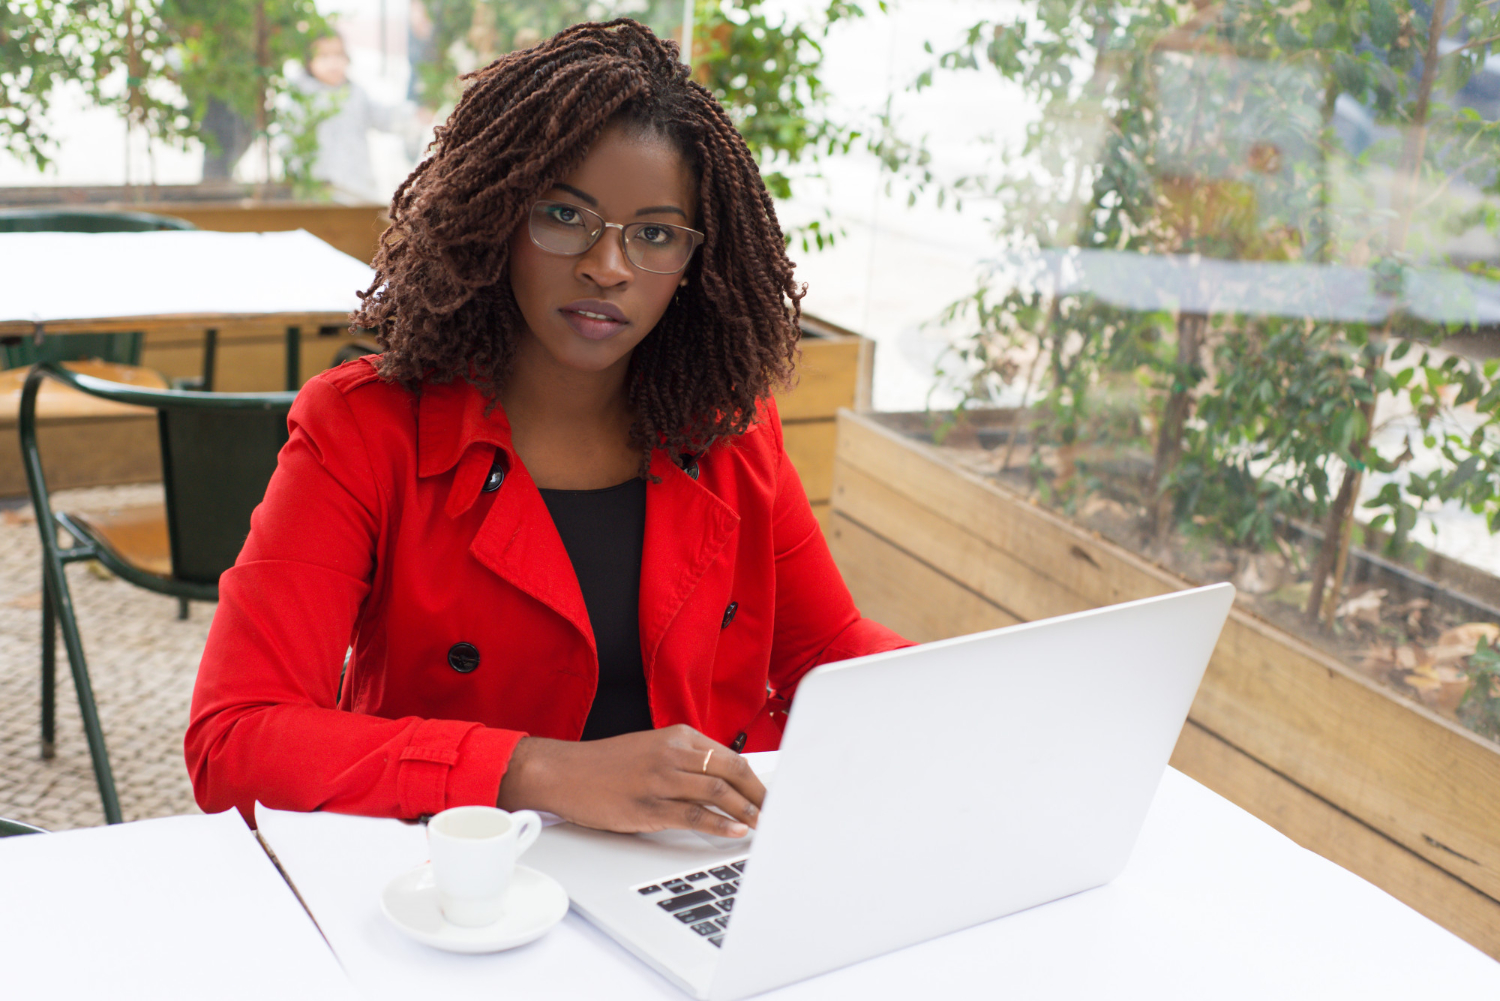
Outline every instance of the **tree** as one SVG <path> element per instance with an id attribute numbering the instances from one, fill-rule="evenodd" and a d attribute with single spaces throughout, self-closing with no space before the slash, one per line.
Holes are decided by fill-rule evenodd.
<path id="1" fill-rule="evenodd" d="M 1332 264 L 1370 268 L 1376 287 L 1400 302 L 1404 284 L 1455 273 L 1444 246 L 1458 233 L 1477 224 L 1496 230 L 1496 212 L 1484 195 L 1497 191 L 1498 127 L 1461 102 L 1462 88 L 1500 42 L 1500 8 L 1485 0 L 1435 0 L 1431 3 L 1235 0 L 1217 5 L 1101 0 L 1043 0 L 1014 20 L 976 23 L 960 47 L 937 56 L 932 73 L 996 70 L 1041 110 L 1019 150 L 997 149 L 987 174 L 943 183 L 933 178 L 911 147 L 888 135 L 881 148 L 912 185 L 992 205 L 997 238 L 1021 259 L 1061 252 L 1210 258 L 1283 264 L 1312 273 Z M 1041 434 L 1065 442 L 1098 414 L 1089 399 L 1128 365 L 1149 388 L 1141 425 L 1150 425 L 1155 531 L 1189 523 L 1241 544 L 1274 545 L 1278 526 L 1291 517 L 1323 523 L 1307 614 L 1331 623 L 1339 598 L 1364 475 L 1391 476 L 1367 507 L 1398 544 L 1428 501 L 1459 501 L 1500 529 L 1500 396 L 1496 368 L 1441 350 L 1443 338 L 1466 323 L 1458 302 L 1435 321 L 1400 311 L 1371 322 L 1352 320 L 1334 307 L 1298 314 L 1272 308 L 1223 312 L 1123 310 L 1078 291 L 1049 295 L 1046 285 L 1000 276 L 945 313 L 970 331 L 958 341 L 949 376 L 971 402 L 986 400 L 1023 378 L 1028 397 L 1036 371 Z M 1413 432 L 1393 454 L 1382 454 L 1373 437 L 1380 402 L 1405 404 Z M 1373 142 L 1350 140 L 1337 117 L 1343 107 L 1371 118 Z M 1438 463 L 1420 475 L 1404 468 L 1423 449 Z"/>

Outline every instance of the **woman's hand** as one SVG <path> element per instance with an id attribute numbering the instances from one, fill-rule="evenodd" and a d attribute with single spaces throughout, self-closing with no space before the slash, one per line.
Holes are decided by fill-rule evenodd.
<path id="1" fill-rule="evenodd" d="M 503 809 L 546 810 L 581 826 L 621 832 L 649 832 L 672 828 L 685 828 L 723 837 L 742 837 L 755 825 L 766 790 L 743 757 L 683 724 L 663 729 L 637 732 L 589 742 L 574 742 L 530 737 L 520 740 L 500 787 L 497 805 Z M 729 816 L 720 816 L 711 805 Z"/>

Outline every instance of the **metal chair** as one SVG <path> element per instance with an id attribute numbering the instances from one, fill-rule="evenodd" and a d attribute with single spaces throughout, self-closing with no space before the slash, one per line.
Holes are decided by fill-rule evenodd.
<path id="1" fill-rule="evenodd" d="M 42 757 L 52 757 L 55 744 L 55 662 L 57 630 L 61 628 L 107 821 L 116 824 L 122 819 L 64 568 L 67 563 L 93 559 L 127 582 L 180 600 L 218 601 L 218 576 L 233 564 L 249 530 L 250 513 L 262 497 L 287 436 L 286 417 L 296 394 L 292 392 L 232 394 L 145 389 L 74 373 L 54 362 L 35 365 L 23 386 L 18 425 L 23 461 L 43 548 L 42 697 Z M 110 520 L 52 510 L 37 443 L 36 403 L 39 387 L 47 377 L 94 397 L 157 409 L 165 496 L 164 506 L 132 510 Z M 166 533 L 171 558 L 152 564 L 135 542 L 152 534 Z M 74 540 L 66 549 L 57 542 L 59 527 Z"/>
<path id="2" fill-rule="evenodd" d="M 14 836 L 32 834 L 43 834 L 48 832 L 43 829 L 24 823 L 0 818 L 0 838 Z"/>

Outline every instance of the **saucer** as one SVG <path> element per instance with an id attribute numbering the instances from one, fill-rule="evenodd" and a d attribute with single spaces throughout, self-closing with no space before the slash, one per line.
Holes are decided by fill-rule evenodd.
<path id="1" fill-rule="evenodd" d="M 443 950 L 460 953 L 484 953 L 505 950 L 531 942 L 545 934 L 564 917 L 569 907 L 569 899 L 563 887 L 548 875 L 518 864 L 506 896 L 504 913 L 495 923 L 480 927 L 463 927 L 449 923 L 442 915 L 431 864 L 427 863 L 392 880 L 383 891 L 381 901 L 383 913 L 399 930 L 421 943 Z"/>

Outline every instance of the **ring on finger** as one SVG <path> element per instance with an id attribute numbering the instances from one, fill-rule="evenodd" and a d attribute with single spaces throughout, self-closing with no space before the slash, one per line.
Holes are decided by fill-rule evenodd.
<path id="1" fill-rule="evenodd" d="M 710 748 L 705 757 L 701 769 L 702 774 L 708 774 L 708 767 L 714 751 Z"/>

